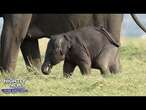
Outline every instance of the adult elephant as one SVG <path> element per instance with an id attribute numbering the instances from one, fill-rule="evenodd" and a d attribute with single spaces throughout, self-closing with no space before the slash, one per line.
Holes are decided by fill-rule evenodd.
<path id="1" fill-rule="evenodd" d="M 15 70 L 17 58 L 18 56 L 19 49 L 20 47 L 26 64 L 28 67 L 35 66 L 39 71 L 41 67 L 41 62 L 40 53 L 38 45 L 38 39 L 44 37 L 50 38 L 48 37 L 53 34 L 58 34 L 64 32 L 66 32 L 72 30 L 89 25 L 102 25 L 112 34 L 113 38 L 116 42 L 120 44 L 120 35 L 121 27 L 123 16 L 122 14 L 32 14 L 11 14 L 7 15 L 3 15 L 4 21 L 4 25 L 1 38 L 0 61 L 1 70 L 5 72 L 12 72 Z M 119 61 L 119 57 L 118 56 L 117 61 Z M 117 68 L 120 65 L 116 65 Z"/>

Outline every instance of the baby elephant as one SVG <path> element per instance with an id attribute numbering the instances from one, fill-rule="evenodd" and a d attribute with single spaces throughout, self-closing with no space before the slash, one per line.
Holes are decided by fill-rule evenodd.
<path id="1" fill-rule="evenodd" d="M 115 73 L 119 72 L 119 44 L 115 42 L 115 41 L 111 35 L 101 26 L 96 27 L 92 26 L 87 26 L 89 27 L 80 28 L 80 29 L 57 35 L 51 36 L 51 38 L 48 44 L 47 51 L 46 50 L 45 60 L 42 66 L 42 72 L 45 74 L 49 74 L 52 67 L 57 64 L 63 60 L 64 60 L 64 64 L 63 68 L 64 76 L 67 77 L 71 76 L 76 66 L 78 66 L 80 70 L 83 75 L 89 74 L 92 67 L 93 68 L 100 69 L 102 75 L 107 75 L 111 73 Z"/>

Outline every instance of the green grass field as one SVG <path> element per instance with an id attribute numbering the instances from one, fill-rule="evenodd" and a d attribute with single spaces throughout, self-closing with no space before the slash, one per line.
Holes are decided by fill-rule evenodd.
<path id="1" fill-rule="evenodd" d="M 7 96 L 5 95 L 14 96 L 138 96 L 136 95 L 141 96 L 146 95 L 146 40 L 144 39 L 132 39 L 128 38 L 130 39 L 121 40 L 123 41 L 120 53 L 121 58 L 122 72 L 116 75 L 108 76 L 110 77 L 103 78 L 100 73 L 99 70 L 96 70 L 92 69 L 91 75 L 87 76 L 82 76 L 80 73 L 79 69 L 77 67 L 73 75 L 70 79 L 66 79 L 64 77 L 63 79 L 62 68 L 63 63 L 56 65 L 53 69 L 51 74 L 47 76 L 46 76 L 41 73 L 31 72 L 27 72 L 24 63 L 21 53 L 20 52 L 19 58 L 17 64 L 16 72 L 13 74 L 0 75 L 0 80 L 11 77 L 19 79 L 23 79 L 27 81 L 26 82 L 24 86 L 29 90 L 25 93 L 5 94 L 0 91 L 0 95 L 3 96 L 1 95 Z M 46 46 L 47 42 L 46 40 L 42 40 L 40 45 L 42 54 L 42 59 L 43 59 Z M 0 88 L 6 88 L 9 86 L 2 81 L 0 83 Z"/>

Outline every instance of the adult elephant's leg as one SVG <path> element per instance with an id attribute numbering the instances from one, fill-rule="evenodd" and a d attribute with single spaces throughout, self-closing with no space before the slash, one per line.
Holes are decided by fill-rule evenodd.
<path id="1" fill-rule="evenodd" d="M 21 43 L 26 35 L 30 22 L 31 18 L 31 14 L 9 14 L 4 17 L 4 26 L 2 31 L 1 42 L 1 68 L 2 72 L 13 72 L 15 70 L 16 64 L 17 59 L 19 50 Z"/>
<path id="2" fill-rule="evenodd" d="M 116 42 L 120 45 L 120 40 L 121 28 L 123 19 L 123 15 L 121 14 L 109 14 L 107 17 L 107 29 L 111 34 Z M 119 52 L 117 54 L 118 58 L 117 56 L 115 63 L 114 61 L 115 65 L 112 66 L 112 72 L 116 73 L 120 71 L 120 61 Z M 119 51 L 119 49 L 117 50 Z"/>
<path id="3" fill-rule="evenodd" d="M 107 30 L 111 33 L 114 38 L 115 41 L 120 44 L 120 40 L 121 28 L 123 19 L 123 15 L 121 14 L 109 14 L 107 17 Z"/>
<path id="4" fill-rule="evenodd" d="M 96 26 L 100 26 L 98 25 L 103 26 L 106 28 L 107 22 L 106 23 L 107 14 L 93 14 L 93 24 Z"/>
<path id="5" fill-rule="evenodd" d="M 117 41 L 117 43 L 120 43 L 120 37 L 121 27 L 123 19 L 123 15 L 121 14 L 93 14 L 94 25 L 96 26 L 101 25 L 105 27 L 113 36 L 115 41 Z"/>
<path id="6" fill-rule="evenodd" d="M 33 67 L 37 68 L 37 70 L 41 71 L 41 57 L 39 47 L 38 40 L 36 39 L 25 39 L 21 45 L 21 49 L 25 62 L 26 65 L 28 70 L 31 71 Z"/>

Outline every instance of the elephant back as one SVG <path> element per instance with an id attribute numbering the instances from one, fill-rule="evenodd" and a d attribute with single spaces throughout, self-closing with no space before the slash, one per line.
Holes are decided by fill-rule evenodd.
<path id="1" fill-rule="evenodd" d="M 92 14 L 44 14 L 37 16 L 38 15 L 34 15 L 32 20 L 31 25 L 33 29 L 37 27 L 38 29 L 38 26 L 40 30 L 44 32 L 42 33 L 57 34 L 62 33 L 77 29 L 81 27 L 83 27 L 89 25 L 93 25 L 93 23 Z"/>

